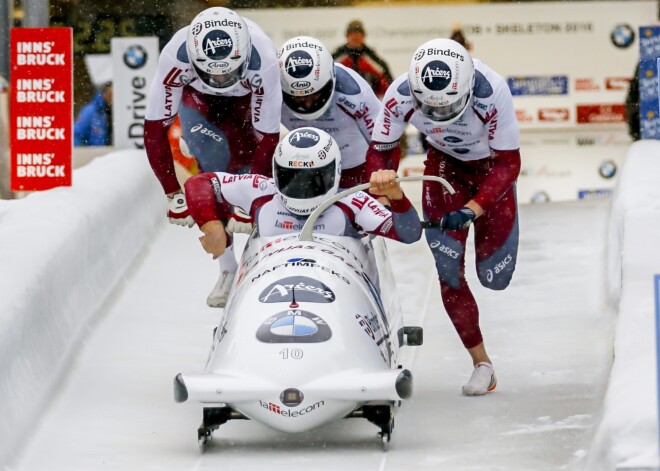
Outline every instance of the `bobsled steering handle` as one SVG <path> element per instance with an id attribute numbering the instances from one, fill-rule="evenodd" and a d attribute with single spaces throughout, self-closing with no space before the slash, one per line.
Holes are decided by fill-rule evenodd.
<path id="1" fill-rule="evenodd" d="M 343 191 L 326 200 L 311 213 L 304 225 L 300 234 L 300 241 L 313 241 L 313 229 L 318 218 L 326 209 L 344 197 L 360 191 L 366 190 L 371 187 L 371 183 L 364 183 Z M 437 176 L 424 175 L 418 176 L 400 177 L 396 178 L 396 182 L 414 181 L 418 181 L 422 180 L 439 182 L 453 195 L 455 191 L 451 184 L 441 177 Z"/>

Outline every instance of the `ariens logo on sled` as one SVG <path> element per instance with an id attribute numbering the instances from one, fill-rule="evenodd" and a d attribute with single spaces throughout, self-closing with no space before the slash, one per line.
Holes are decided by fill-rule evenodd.
<path id="1" fill-rule="evenodd" d="M 259 301 L 263 303 L 288 302 L 292 301 L 295 295 L 295 300 L 299 302 L 326 303 L 330 303 L 335 301 L 335 295 L 332 290 L 322 283 L 309 277 L 297 276 L 285 278 L 271 284 L 262 291 L 259 297 Z"/>

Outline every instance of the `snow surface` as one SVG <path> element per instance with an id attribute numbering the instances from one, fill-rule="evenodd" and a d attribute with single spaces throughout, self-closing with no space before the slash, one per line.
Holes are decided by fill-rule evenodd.
<path id="1" fill-rule="evenodd" d="M 165 223 L 163 199 L 142 153 L 110 154 L 74 173 L 74 187 L 10 202 L 0 201 L 0 381 L 0 464 L 8 470 L 79 470 L 354 469 L 541 470 L 574 469 L 613 470 L 620 466 L 658 466 L 658 441 L 653 328 L 652 279 L 644 284 L 647 271 L 660 272 L 657 245 L 660 225 L 660 192 L 652 177 L 660 174 L 660 142 L 642 142 L 631 147 L 615 199 L 521 206 L 521 247 L 512 286 L 500 293 L 479 286 L 471 264 L 468 278 L 481 308 L 484 335 L 498 375 L 498 389 L 487 397 L 465 398 L 459 391 L 471 372 L 470 363 L 442 307 L 430 252 L 423 241 L 411 246 L 388 243 L 407 324 L 425 327 L 425 345 L 406 349 L 403 362 L 415 375 L 415 394 L 398 412 L 391 451 L 383 453 L 376 437 L 377 428 L 362 419 L 346 419 L 301 435 L 283 435 L 252 421 L 232 421 L 216 431 L 209 452 L 199 455 L 195 431 L 201 420 L 201 405 L 173 403 L 172 380 L 178 372 L 203 368 L 220 311 L 205 307 L 205 298 L 217 279 L 217 266 L 199 247 L 197 232 Z M 623 255 L 619 281 L 615 280 L 617 253 Z M 634 210 L 640 200 L 653 202 Z M 608 380 L 614 357 L 614 378 Z"/>

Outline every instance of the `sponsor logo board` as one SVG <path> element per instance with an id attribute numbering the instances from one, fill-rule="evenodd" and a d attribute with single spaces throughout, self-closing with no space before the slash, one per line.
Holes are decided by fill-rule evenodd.
<path id="1" fill-rule="evenodd" d="M 12 28 L 10 37 L 11 87 L 10 107 L 12 117 L 10 121 L 11 191 L 32 191 L 45 190 L 61 186 L 72 186 L 73 110 L 73 36 L 71 28 Z"/>
<path id="2" fill-rule="evenodd" d="M 511 77 L 507 78 L 507 83 L 513 96 L 532 95 L 568 95 L 568 76 L 523 76 L 521 77 Z"/>
<path id="3" fill-rule="evenodd" d="M 577 105 L 577 123 L 582 124 L 611 123 L 625 123 L 625 104 L 590 104 L 588 105 Z"/>

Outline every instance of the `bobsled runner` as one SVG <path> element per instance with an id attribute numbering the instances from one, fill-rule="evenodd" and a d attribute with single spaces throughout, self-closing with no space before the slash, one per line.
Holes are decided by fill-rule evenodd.
<path id="1" fill-rule="evenodd" d="M 302 432 L 341 418 L 364 418 L 381 429 L 378 434 L 384 449 L 388 448 L 392 434 L 396 409 L 413 394 L 413 374 L 399 362 L 401 347 L 421 345 L 424 340 L 422 327 L 404 325 L 396 288 L 384 240 L 378 237 L 355 238 L 313 234 L 314 222 L 325 209 L 343 196 L 367 188 L 367 183 L 341 193 L 324 202 L 308 219 L 301 232 L 273 237 L 256 237 L 256 230 L 249 237 L 242 255 L 232 291 L 219 324 L 215 331 L 205 370 L 199 373 L 180 373 L 174 379 L 174 394 L 176 402 L 195 401 L 203 405 L 203 421 L 198 430 L 198 441 L 202 452 L 217 428 L 231 419 L 251 419 L 283 432 Z M 398 180 L 433 179 L 450 186 L 438 177 L 407 177 Z"/>

